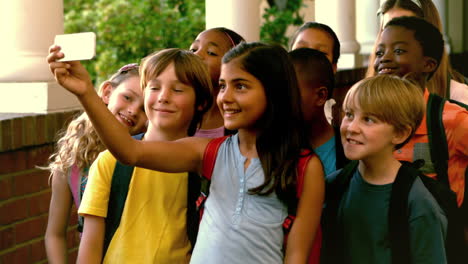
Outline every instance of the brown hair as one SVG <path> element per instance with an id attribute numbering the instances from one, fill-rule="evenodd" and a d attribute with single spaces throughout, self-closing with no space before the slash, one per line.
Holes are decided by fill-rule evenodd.
<path id="1" fill-rule="evenodd" d="M 177 79 L 187 85 L 193 87 L 196 97 L 194 106 L 195 112 L 194 116 L 189 126 L 188 133 L 189 136 L 193 135 L 201 123 L 203 115 L 211 106 L 213 102 L 211 78 L 206 66 L 198 56 L 189 51 L 176 48 L 171 48 L 150 54 L 142 60 L 140 71 L 141 77 L 140 83 L 142 89 L 145 89 L 149 81 L 156 78 L 158 76 L 173 62 Z"/>
<path id="2" fill-rule="evenodd" d="M 418 5 L 411 0 L 386 0 L 381 6 L 379 13 L 381 16 L 393 8 L 399 8 L 413 12 L 416 16 L 424 19 L 438 28 L 441 33 L 443 33 L 442 23 L 437 9 L 431 0 L 415 0 L 420 4 Z M 429 81 L 427 87 L 429 91 L 443 97 L 450 98 L 450 84 L 449 80 L 450 78 L 456 81 L 464 83 L 464 79 L 462 75 L 452 68 L 450 64 L 448 55 L 444 48 L 444 51 L 440 62 L 439 67 Z M 369 58 L 369 63 L 366 75 L 366 77 L 374 76 L 376 74 L 374 68 L 375 54 L 376 48 L 380 40 L 380 36 L 383 30 L 384 25 L 381 24 L 377 38 L 375 42 L 373 50 Z"/>
<path id="3" fill-rule="evenodd" d="M 355 85 L 348 91 L 343 103 L 343 109 L 349 108 L 358 105 L 362 111 L 371 114 L 384 122 L 393 126 L 397 132 L 402 132 L 409 128 L 411 129 L 411 135 L 402 143 L 395 146 L 397 150 L 407 143 L 419 126 L 423 118 L 425 110 L 425 103 L 421 88 L 414 83 L 406 79 L 397 76 L 385 75 L 378 76 L 366 78 Z"/>

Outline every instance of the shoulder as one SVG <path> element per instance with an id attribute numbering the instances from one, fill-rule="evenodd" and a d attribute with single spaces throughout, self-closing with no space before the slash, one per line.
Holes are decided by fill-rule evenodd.
<path id="1" fill-rule="evenodd" d="M 305 167 L 305 183 L 310 182 L 316 184 L 320 184 L 322 187 L 324 183 L 324 170 L 321 162 L 317 155 L 318 154 L 311 154 Z"/>
<path id="2" fill-rule="evenodd" d="M 98 154 L 98 156 L 95 161 L 96 162 L 114 162 L 118 161 L 116 159 L 109 150 L 105 150 Z"/>
<path id="3" fill-rule="evenodd" d="M 462 142 L 466 141 L 466 136 L 468 136 L 468 110 L 461 106 L 457 104 L 453 103 L 447 101 L 444 106 L 442 117 L 442 120 L 446 134 L 448 140 L 454 142 Z M 439 120 L 433 120 L 437 122 Z"/>
<path id="4" fill-rule="evenodd" d="M 408 203 L 410 214 L 410 218 L 413 219 L 423 217 L 429 217 L 434 219 L 440 219 L 446 217 L 444 212 L 434 197 L 424 184 L 422 180 L 417 176 L 410 190 L 408 197 Z"/>
<path id="5" fill-rule="evenodd" d="M 451 79 L 450 86 L 450 99 L 456 100 L 465 104 L 468 104 L 468 85 L 452 80 Z"/>
<path id="6" fill-rule="evenodd" d="M 468 119 L 468 110 L 465 108 L 455 103 L 453 103 L 449 101 L 445 101 L 442 118 L 443 120 L 444 126 L 449 127 L 447 128 L 452 128 L 456 127 L 460 125 L 459 123 L 462 122 L 466 122 Z"/>
<path id="7" fill-rule="evenodd" d="M 106 151 L 101 152 L 96 159 L 92 164 L 89 170 L 89 175 L 88 173 L 89 181 L 93 181 L 97 178 L 99 178 L 106 181 L 110 181 L 111 178 L 116 165 L 117 160 L 116 159 L 108 150 L 104 150 Z"/>

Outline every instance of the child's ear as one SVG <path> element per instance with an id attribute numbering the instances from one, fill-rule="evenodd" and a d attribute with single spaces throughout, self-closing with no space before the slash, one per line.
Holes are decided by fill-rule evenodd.
<path id="1" fill-rule="evenodd" d="M 109 99 L 112 93 L 113 89 L 113 88 L 110 82 L 108 81 L 106 81 L 102 83 L 99 89 L 100 92 L 101 90 L 101 94 L 100 95 L 104 103 L 107 105 L 109 104 Z"/>
<path id="2" fill-rule="evenodd" d="M 328 90 L 325 86 L 321 86 L 316 90 L 317 96 L 317 105 L 322 106 L 326 103 L 328 96 Z"/>
<path id="3" fill-rule="evenodd" d="M 400 131 L 395 131 L 394 136 L 392 142 L 394 145 L 398 145 L 406 141 L 411 134 L 412 132 L 412 130 L 410 126 L 407 126 L 406 128 Z"/>
<path id="4" fill-rule="evenodd" d="M 437 60 L 431 57 L 425 56 L 424 59 L 425 60 L 424 65 L 424 72 L 429 73 L 433 73 L 437 68 L 438 64 Z"/>

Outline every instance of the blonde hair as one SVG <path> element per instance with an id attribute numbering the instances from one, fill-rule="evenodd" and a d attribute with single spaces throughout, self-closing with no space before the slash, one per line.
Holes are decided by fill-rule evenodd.
<path id="1" fill-rule="evenodd" d="M 57 142 L 55 151 L 49 158 L 50 162 L 48 166 L 41 169 L 47 169 L 51 172 L 50 177 L 55 174 L 65 176 L 67 175 L 69 169 L 74 165 L 78 167 L 81 171 L 90 166 L 100 152 L 106 149 L 101 141 L 86 113 L 82 113 L 72 120 L 66 129 L 59 132 L 58 137 L 61 137 Z M 99 88 L 98 91 L 99 96 L 102 96 L 103 88 L 108 82 L 114 89 L 121 84 L 132 77 L 139 77 L 138 66 L 131 68 L 125 66 L 120 69 L 108 80 L 102 83 Z"/>
<path id="2" fill-rule="evenodd" d="M 423 118 L 425 110 L 425 102 L 423 96 L 421 87 L 411 81 L 397 76 L 383 75 L 367 78 L 359 82 L 349 90 L 343 102 L 343 109 L 351 108 L 357 104 L 362 111 L 374 115 L 380 120 L 393 126 L 397 132 L 403 132 L 409 128 L 411 129 L 411 134 L 404 142 L 396 146 L 396 149 L 400 148 L 407 143 L 419 126 Z"/>
<path id="3" fill-rule="evenodd" d="M 171 48 L 150 54 L 142 60 L 140 71 L 141 79 L 140 81 L 141 87 L 144 90 L 149 81 L 153 80 L 158 76 L 172 63 L 174 64 L 175 72 L 177 79 L 181 82 L 192 87 L 194 89 L 195 95 L 194 115 L 188 129 L 188 135 L 192 136 L 201 123 L 203 115 L 211 106 L 213 102 L 211 77 L 206 66 L 201 59 L 190 51 L 176 48 Z"/>
<path id="4" fill-rule="evenodd" d="M 417 0 L 420 4 L 419 6 L 410 0 L 388 0 L 382 4 L 380 11 L 382 15 L 393 8 L 399 8 L 411 11 L 417 16 L 424 19 L 438 28 L 441 33 L 443 33 L 443 29 L 439 13 L 434 3 L 430 0 Z M 445 47 L 438 68 L 434 73 L 432 77 L 427 84 L 427 89 L 431 92 L 445 98 L 449 98 L 450 83 L 449 80 L 450 78 L 458 82 L 464 83 L 464 77 L 454 69 L 451 66 L 447 52 L 446 53 Z M 366 77 L 375 76 L 376 73 L 374 67 L 375 55 L 376 47 L 380 41 L 380 37 L 383 30 L 383 25 L 381 24 L 373 50 L 369 57 L 369 62 Z"/>

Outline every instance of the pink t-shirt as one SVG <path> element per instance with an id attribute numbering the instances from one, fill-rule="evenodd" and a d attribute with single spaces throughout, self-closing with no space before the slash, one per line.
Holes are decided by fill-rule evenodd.
<path id="1" fill-rule="evenodd" d="M 197 130 L 194 136 L 195 137 L 214 138 L 216 138 L 224 136 L 224 132 L 225 130 L 224 126 L 221 127 L 213 129 L 201 129 Z"/>

